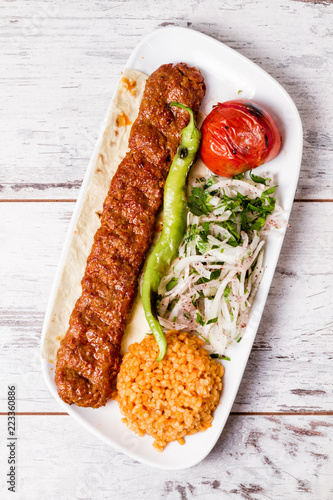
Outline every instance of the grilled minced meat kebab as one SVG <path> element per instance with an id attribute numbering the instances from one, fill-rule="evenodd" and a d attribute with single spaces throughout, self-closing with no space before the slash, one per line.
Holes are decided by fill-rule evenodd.
<path id="1" fill-rule="evenodd" d="M 59 395 L 66 403 L 95 408 L 105 405 L 112 393 L 114 381 L 120 366 L 121 359 L 120 352 L 121 341 L 130 316 L 138 285 L 138 279 L 154 234 L 156 219 L 162 205 L 164 184 L 172 161 L 180 141 L 180 132 L 189 122 L 189 113 L 177 107 L 168 107 L 169 103 L 176 101 L 188 106 L 196 113 L 205 94 L 205 82 L 199 71 L 184 64 L 164 64 L 148 78 L 138 116 L 132 127 L 129 140 L 129 150 L 113 177 L 109 191 L 104 203 L 100 227 L 96 233 L 82 281 L 82 293 L 71 314 L 68 330 L 58 350 L 55 380 Z"/>

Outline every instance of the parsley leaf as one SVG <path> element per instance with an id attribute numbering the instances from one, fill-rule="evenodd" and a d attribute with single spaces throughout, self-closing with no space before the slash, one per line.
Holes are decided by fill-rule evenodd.
<path id="1" fill-rule="evenodd" d="M 202 284 L 206 283 L 210 281 L 210 279 L 204 277 L 200 277 L 197 281 L 196 284 Z"/>
<path id="2" fill-rule="evenodd" d="M 269 195 L 274 193 L 277 186 L 271 186 L 273 187 L 269 188 L 262 193 L 261 198 L 263 198 Z"/>
<path id="3" fill-rule="evenodd" d="M 250 227 L 251 230 L 257 230 L 257 231 L 261 229 L 264 225 L 266 220 L 266 217 L 258 217 L 256 220 Z"/>
<path id="4" fill-rule="evenodd" d="M 261 177 L 256 175 L 252 174 L 252 169 L 249 173 L 250 177 L 254 182 L 259 183 L 266 185 L 266 182 L 270 180 L 271 179 Z"/>
<path id="5" fill-rule="evenodd" d="M 243 173 L 233 176 L 233 179 L 238 180 L 242 180 L 240 179 L 244 178 L 244 173 Z"/>
<path id="6" fill-rule="evenodd" d="M 210 354 L 210 357 L 214 359 L 223 359 L 229 361 L 230 361 L 232 360 L 228 357 L 224 355 L 221 355 L 217 353 L 212 353 L 214 354 Z"/>
<path id="7" fill-rule="evenodd" d="M 210 280 L 214 280 L 219 278 L 221 273 L 221 270 L 219 269 L 215 269 L 217 270 L 212 271 L 210 275 Z"/>
<path id="8" fill-rule="evenodd" d="M 179 299 L 180 298 L 175 298 L 168 304 L 167 309 L 168 310 L 166 311 L 171 312 L 175 305 L 178 303 Z"/>
<path id="9" fill-rule="evenodd" d="M 197 249 L 199 253 L 203 255 L 206 252 L 208 248 L 206 243 L 201 239 L 197 241 L 196 246 Z"/>
<path id="10" fill-rule="evenodd" d="M 175 287 L 176 286 L 178 282 L 178 278 L 174 277 L 166 284 L 166 290 L 169 291 Z"/>
<path id="11" fill-rule="evenodd" d="M 210 222 L 203 222 L 202 225 L 204 231 L 207 237 L 208 233 L 209 235 Z"/>
<path id="12" fill-rule="evenodd" d="M 207 215 L 214 209 L 209 203 L 210 199 L 212 198 L 210 194 L 207 193 L 202 189 L 198 187 L 194 187 L 191 194 L 189 198 L 188 205 L 189 210 L 195 215 L 199 216 L 203 215 Z"/>
<path id="13" fill-rule="evenodd" d="M 209 324 L 216 323 L 218 321 L 218 317 L 214 317 L 216 318 L 213 318 L 207 321 L 207 325 Z"/>
<path id="14" fill-rule="evenodd" d="M 202 326 L 206 325 L 205 324 L 205 323 L 200 313 L 198 311 L 197 313 L 196 322 Z"/>
<path id="15" fill-rule="evenodd" d="M 206 338 L 201 334 L 197 331 L 194 332 L 201 337 L 208 343 L 209 343 L 209 340 Z"/>
<path id="16" fill-rule="evenodd" d="M 229 286 L 227 285 L 224 290 L 224 298 L 227 299 L 227 302 L 230 300 L 228 299 L 231 291 Z"/>

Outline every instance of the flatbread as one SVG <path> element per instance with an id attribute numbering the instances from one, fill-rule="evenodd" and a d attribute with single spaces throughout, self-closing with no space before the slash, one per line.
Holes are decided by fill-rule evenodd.
<path id="1" fill-rule="evenodd" d="M 42 348 L 42 357 L 55 364 L 61 340 L 65 335 L 69 325 L 69 319 L 75 304 L 81 293 L 81 280 L 84 274 L 87 259 L 91 249 L 96 231 L 100 225 L 100 217 L 103 207 L 103 203 L 109 189 L 111 180 L 119 164 L 128 150 L 128 139 L 132 124 L 137 117 L 145 86 L 148 76 L 138 71 L 126 69 L 118 85 L 108 111 L 103 137 L 98 150 L 94 156 L 91 176 L 87 186 L 62 269 L 48 323 L 45 330 Z M 141 303 L 141 299 L 137 298 L 133 309 L 131 321 L 126 330 L 122 346 L 122 352 L 126 351 L 129 344 L 142 338 L 149 329 Z"/>

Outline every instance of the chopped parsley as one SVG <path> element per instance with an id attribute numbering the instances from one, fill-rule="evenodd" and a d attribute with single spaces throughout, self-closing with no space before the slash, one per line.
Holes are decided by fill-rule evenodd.
<path id="1" fill-rule="evenodd" d="M 224 290 L 224 297 L 228 303 L 229 299 L 230 291 L 231 291 L 230 287 L 227 285 Z"/>
<path id="2" fill-rule="evenodd" d="M 211 201 L 212 196 L 203 189 L 198 187 L 194 187 L 191 194 L 189 198 L 188 205 L 189 210 L 195 215 L 199 216 L 203 215 L 207 215 L 214 209 L 209 203 L 210 199 Z"/>
<path id="3" fill-rule="evenodd" d="M 227 357 L 228 356 L 217 354 L 219 353 L 212 353 L 214 354 L 210 354 L 210 357 L 214 359 L 221 359 L 229 361 L 231 361 L 231 358 Z"/>
<path id="4" fill-rule="evenodd" d="M 236 175 L 233 177 L 233 179 L 238 180 L 240 180 L 244 178 L 245 174 L 243 173 Z"/>
<path id="5" fill-rule="evenodd" d="M 178 299 L 177 297 L 170 301 L 170 302 L 167 307 L 167 311 L 170 312 L 173 310 L 174 306 L 178 303 L 179 299 L 179 297 Z"/>
<path id="6" fill-rule="evenodd" d="M 173 289 L 177 284 L 178 282 L 178 278 L 174 277 L 166 284 L 166 290 L 169 291 Z"/>
<path id="7" fill-rule="evenodd" d="M 217 176 L 199 177 L 194 181 L 188 197 L 188 215 L 186 233 L 180 248 L 179 258 L 171 265 L 165 287 L 168 293 L 158 298 L 158 305 L 164 318 L 174 323 L 178 322 L 194 332 L 193 324 L 210 339 L 210 335 L 224 336 L 227 345 L 231 342 L 240 342 L 242 337 L 246 312 L 245 308 L 250 307 L 254 286 L 264 271 L 261 234 L 257 235 L 266 223 L 267 217 L 275 211 L 275 186 L 270 187 L 272 183 L 270 179 L 259 176 L 251 171 L 245 175 L 240 174 L 231 179 L 224 180 Z M 216 353 L 211 357 L 230 361 L 230 357 Z M 210 342 L 202 334 L 196 331 L 205 341 Z M 240 180 L 244 178 L 244 182 L 233 182 L 233 179 Z M 215 299 L 217 293 L 220 298 L 219 303 Z M 181 295 L 174 288 L 182 289 Z M 222 316 L 226 321 L 220 324 Z"/>
<path id="8" fill-rule="evenodd" d="M 206 325 L 205 324 L 205 323 L 199 311 L 197 311 L 196 322 L 202 326 Z"/>
<path id="9" fill-rule="evenodd" d="M 209 340 L 197 331 L 194 332 L 201 337 L 208 343 L 209 343 Z"/>
<path id="10" fill-rule="evenodd" d="M 216 318 L 213 318 L 207 321 L 207 325 L 210 324 L 216 323 L 218 321 L 218 317 L 214 317 Z"/>
<path id="11" fill-rule="evenodd" d="M 215 280 L 219 278 L 221 274 L 221 270 L 219 269 L 212 271 L 210 275 L 210 280 Z"/>
<path id="12" fill-rule="evenodd" d="M 266 185 L 267 181 L 271 181 L 270 180 L 269 178 L 265 178 L 252 174 L 252 169 L 249 173 L 251 179 L 256 183 L 260 183 Z"/>

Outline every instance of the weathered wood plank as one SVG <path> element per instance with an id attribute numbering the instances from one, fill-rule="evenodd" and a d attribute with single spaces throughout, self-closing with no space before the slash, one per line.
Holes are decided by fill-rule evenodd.
<path id="1" fill-rule="evenodd" d="M 332 392 L 331 381 L 327 374 L 332 372 L 332 348 L 328 340 L 332 330 L 333 260 L 333 217 L 333 203 L 295 203 L 283 248 L 256 340 L 233 411 L 271 411 L 275 412 L 296 411 L 332 411 Z M 48 392 L 40 372 L 39 349 L 41 328 L 53 277 L 74 205 L 73 203 L 7 203 L 0 203 L 0 219 L 2 223 L 1 247 L 2 255 L 1 263 L 3 279 L 0 283 L 1 308 L 0 313 L 1 330 L 0 339 L 0 378 L 5 387 L 9 383 L 17 383 L 19 392 L 19 411 L 62 411 Z M 4 395 L 3 393 L 0 411 L 4 411 Z"/>
<path id="2" fill-rule="evenodd" d="M 303 1 L 279 0 L 273 4 L 256 0 L 231 1 L 193 0 L 162 2 L 100 0 L 96 2 L 44 0 L 40 2 L 12 0 L 0 4 L 0 106 L 1 112 L 0 199 L 76 199 L 98 131 L 121 71 L 130 53 L 143 36 L 159 27 L 170 25 L 187 26 L 213 36 L 253 60 L 280 82 L 292 96 L 300 112 L 304 128 L 304 157 L 297 194 L 298 199 L 332 199 L 333 122 L 332 91 L 332 2 L 323 0 Z M 178 472 L 156 471 L 135 462 L 88 434 L 68 416 L 18 416 L 18 497 L 26 500 L 40 498 L 56 499 L 153 498 L 187 500 L 191 498 L 248 499 L 333 498 L 332 463 L 332 415 L 299 416 L 231 416 L 218 443 L 209 457 L 195 468 Z M 296 203 L 278 267 L 254 347 L 233 410 L 239 412 L 313 412 L 332 411 L 332 391 L 329 374 L 332 370 L 332 351 L 329 339 L 332 329 L 332 226 L 333 203 Z M 51 284 L 73 208 L 73 203 L 0 203 L 1 232 L 0 333 L 0 411 L 7 411 L 5 401 L 7 384 L 17 383 L 19 412 L 62 412 L 49 393 L 40 373 L 39 350 L 40 332 Z M 4 438 L 0 447 L 1 498 L 13 498 L 6 494 L 7 451 Z M 3 438 L 5 434 L 6 416 L 0 416 Z"/>
<path id="3" fill-rule="evenodd" d="M 224 0 L 118 1 L 101 0 L 97 2 L 45 0 L 13 0 L 0 3 L 0 106 L 1 112 L 0 199 L 34 200 L 76 199 L 101 123 L 124 64 L 136 44 L 150 31 L 168 25 L 186 26 L 207 34 L 237 50 L 267 71 L 286 88 L 299 109 L 304 127 L 304 148 L 303 163 L 296 198 L 305 200 L 332 199 L 333 169 L 332 47 L 332 25 L 333 3 L 328 0 L 279 0 L 273 4 L 259 0 Z M 332 327 L 333 266 L 333 203 L 296 203 L 283 249 L 254 347 L 233 408 L 234 412 L 300 412 L 294 415 L 232 415 L 217 445 L 207 459 L 192 469 L 176 472 L 157 471 L 133 461 L 87 433 L 70 416 L 18 416 L 18 498 L 26 500 L 45 499 L 182 499 L 311 499 L 326 500 L 333 497 L 332 462 L 332 415 L 300 415 L 301 412 L 332 412 L 332 351 L 330 339 Z M 6 412 L 6 386 L 17 383 L 18 412 L 56 412 L 63 411 L 51 397 L 40 373 L 39 348 L 41 327 L 53 277 L 73 208 L 73 203 L 0 203 L 0 273 L 0 412 Z M 7 418 L 2 414 L 0 424 L 3 430 L 0 451 L 1 499 L 13 498 L 6 492 L 7 454 L 5 435 Z"/>
<path id="4" fill-rule="evenodd" d="M 150 498 L 170 500 L 189 500 L 193 498 L 244 499 L 310 499 L 327 500 L 333 496 L 332 451 L 332 439 L 333 417 L 308 417 L 295 415 L 286 417 L 231 416 L 216 446 L 207 458 L 195 467 L 181 471 L 159 471 L 141 464 L 114 450 L 88 433 L 72 419 L 65 416 L 19 417 L 17 452 L 18 461 L 17 476 L 17 499 L 32 500 L 45 498 L 49 500 L 106 499 L 132 499 L 135 491 L 135 500 Z M 7 450 L 1 446 L 0 474 L 3 481 L 7 472 L 6 456 Z M 2 498 L 9 499 L 12 494 L 3 488 Z M 6 417 L 0 417 L 1 426 L 5 427 Z"/>
<path id="5" fill-rule="evenodd" d="M 1 36 L 5 43 L 0 43 L 1 71 L 0 108 L 5 110 L 6 120 L 2 120 L 0 126 L 2 149 L 0 160 L 0 197 L 4 199 L 37 198 L 76 198 L 102 120 L 121 72 L 130 53 L 143 36 L 157 28 L 169 25 L 187 26 L 212 36 L 240 52 L 264 68 L 286 88 L 298 106 L 304 126 L 304 156 L 297 198 L 313 199 L 332 198 L 333 172 L 329 167 L 333 159 L 333 111 L 331 103 L 332 83 L 330 76 L 333 72 L 331 19 L 333 12 L 333 4 L 306 3 L 281 0 L 274 7 L 274 30 L 271 23 L 272 9 L 270 3 L 248 0 L 237 3 L 230 0 L 222 2 L 188 0 L 165 2 L 124 1 L 112 2 L 105 0 L 93 3 L 77 0 L 64 4 L 51 0 L 40 2 L 15 0 L 1 3 Z"/>

